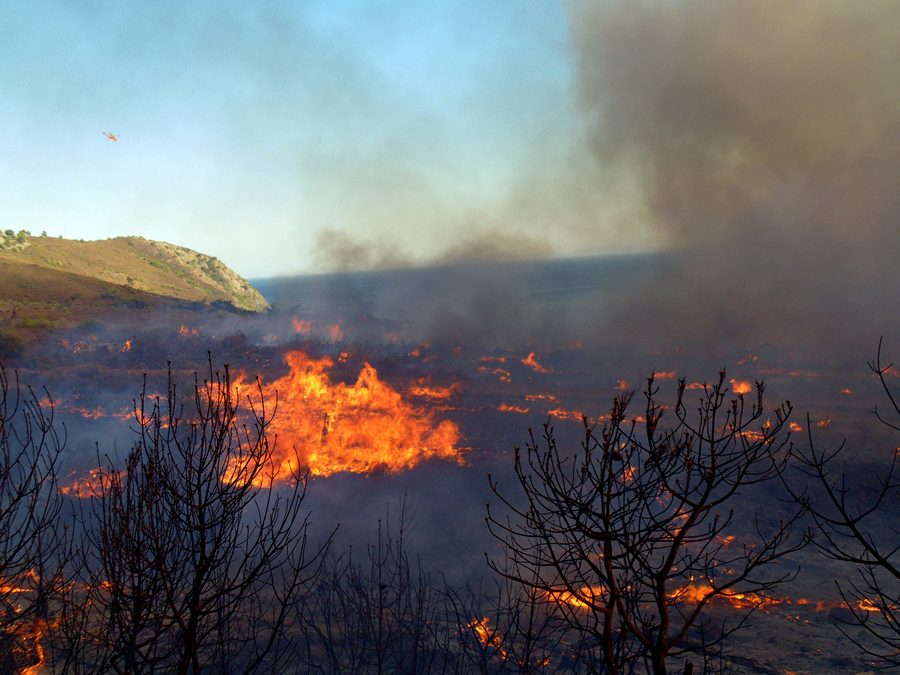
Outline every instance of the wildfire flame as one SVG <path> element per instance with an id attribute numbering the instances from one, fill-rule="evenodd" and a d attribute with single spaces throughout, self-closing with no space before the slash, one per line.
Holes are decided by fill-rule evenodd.
<path id="1" fill-rule="evenodd" d="M 715 596 L 713 587 L 708 584 L 691 581 L 683 586 L 668 593 L 667 597 L 678 602 L 695 603 L 706 601 L 716 605 L 740 609 L 755 609 L 766 613 L 793 606 L 808 606 L 817 612 L 828 612 L 834 608 L 846 606 L 843 601 L 813 600 L 801 598 L 776 597 L 766 596 L 755 593 L 743 593 L 729 590 Z M 584 587 L 573 591 L 563 590 L 545 592 L 546 597 L 555 604 L 566 604 L 577 609 L 589 610 L 604 594 L 603 587 Z M 871 601 L 863 599 L 854 606 L 864 611 L 877 611 L 878 607 Z"/>
<path id="2" fill-rule="evenodd" d="M 312 322 L 307 320 L 301 320 L 297 317 L 293 317 L 292 323 L 294 328 L 297 333 L 302 334 L 309 333 L 312 329 Z"/>
<path id="3" fill-rule="evenodd" d="M 524 414 L 529 412 L 529 408 L 513 405 L 506 404 L 505 402 L 500 402 L 502 403 L 496 409 L 505 412 L 512 412 Z"/>
<path id="4" fill-rule="evenodd" d="M 484 374 L 497 375 L 501 381 L 506 382 L 511 382 L 511 374 L 509 371 L 499 368 L 491 368 L 484 366 L 478 367 L 478 372 Z"/>
<path id="5" fill-rule="evenodd" d="M 561 408 L 557 408 L 555 409 L 549 410 L 547 414 L 558 419 L 563 420 L 581 421 L 585 414 L 579 410 L 568 410 Z"/>
<path id="6" fill-rule="evenodd" d="M 550 372 L 548 369 L 536 361 L 535 356 L 535 352 L 531 352 L 526 358 L 521 360 L 521 363 L 531 368 L 536 372 L 544 374 Z"/>
<path id="7" fill-rule="evenodd" d="M 504 657 L 506 652 L 502 649 L 503 637 L 497 630 L 493 629 L 489 626 L 489 619 L 486 617 L 469 623 L 468 627 L 473 630 L 479 641 L 486 647 L 490 647 L 498 650 Z"/>
<path id="8" fill-rule="evenodd" d="M 315 359 L 300 351 L 291 351 L 284 357 L 291 371 L 279 380 L 263 385 L 263 394 L 269 402 L 277 401 L 277 410 L 269 430 L 278 437 L 271 472 L 275 480 L 288 479 L 301 467 L 308 467 L 312 474 L 324 476 L 343 471 L 366 473 L 378 470 L 394 473 L 410 468 L 430 457 L 461 461 L 459 445 L 460 435 L 456 424 L 450 421 L 438 421 L 427 405 L 417 405 L 405 399 L 401 393 L 380 379 L 375 368 L 365 362 L 355 383 L 332 382 L 328 372 L 334 363 L 331 357 Z M 415 394 L 438 397 L 449 396 L 453 391 L 420 388 Z M 240 377 L 237 386 L 244 386 Z"/>
<path id="9" fill-rule="evenodd" d="M 41 643 L 49 628 L 47 621 L 43 617 L 31 618 L 24 617 L 0 628 L 0 639 L 3 643 L 7 658 L 4 663 L 8 668 L 11 664 L 20 675 L 37 675 L 43 670 L 46 661 L 44 649 Z M 0 577 L 0 589 L 4 594 L 29 593 L 34 589 L 21 586 L 11 580 Z M 6 619 L 13 619 L 22 610 L 19 606 L 7 599 L 4 615 Z M 40 577 L 37 571 L 33 569 L 25 573 L 22 583 L 27 579 L 35 583 L 40 583 Z"/>
<path id="10" fill-rule="evenodd" d="M 90 469 L 87 476 L 78 476 L 73 472 L 68 482 L 60 487 L 60 494 L 76 497 L 82 499 L 103 495 L 104 486 L 102 469 Z"/>
<path id="11" fill-rule="evenodd" d="M 753 390 L 753 386 L 750 382 L 746 381 L 741 381 L 733 379 L 732 378 L 731 382 L 733 390 L 735 394 L 745 394 L 749 393 Z"/>

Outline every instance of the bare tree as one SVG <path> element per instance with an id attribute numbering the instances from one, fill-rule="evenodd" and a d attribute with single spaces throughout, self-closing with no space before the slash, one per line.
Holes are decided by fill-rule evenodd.
<path id="1" fill-rule="evenodd" d="M 495 675 L 574 672 L 583 646 L 579 644 L 581 636 L 573 632 L 557 611 L 554 603 L 533 587 L 524 587 L 503 576 L 488 579 L 487 587 L 478 587 L 468 584 L 461 589 L 447 588 L 447 603 L 451 623 L 455 628 L 462 648 L 461 653 L 469 667 L 481 675 Z"/>
<path id="2" fill-rule="evenodd" d="M 22 390 L 15 370 L 13 382 L 0 362 L 0 668 L 7 672 L 16 672 L 21 662 L 39 658 L 40 647 L 35 640 L 43 631 L 48 617 L 50 600 L 59 589 L 62 582 L 61 565 L 68 537 L 68 528 L 60 523 L 61 502 L 57 481 L 61 454 L 65 446 L 65 429 L 54 426 L 54 408 L 48 392 L 42 401 L 32 389 Z"/>
<path id="3" fill-rule="evenodd" d="M 865 653 L 900 667 L 900 529 L 893 525 L 900 493 L 900 480 L 897 476 L 898 452 L 892 447 L 885 452 L 880 468 L 873 470 L 868 464 L 863 480 L 849 478 L 847 473 L 835 469 L 838 462 L 860 460 L 858 452 L 851 452 L 843 441 L 836 450 L 817 449 L 810 424 L 808 450 L 797 454 L 799 471 L 813 480 L 801 491 L 794 480 L 785 483 L 796 500 L 808 510 L 814 520 L 818 536 L 814 539 L 817 549 L 827 557 L 854 567 L 857 577 L 835 582 L 852 619 L 835 620 L 836 627 Z M 880 343 L 876 359 L 868 364 L 879 379 L 893 413 L 900 419 L 900 409 L 886 378 L 893 364 L 882 365 Z M 876 406 L 874 413 L 880 422 L 895 431 L 900 431 L 900 423 L 883 416 Z M 876 643 L 864 641 L 854 627 L 861 627 Z"/>
<path id="4" fill-rule="evenodd" d="M 430 674 L 459 672 L 458 643 L 445 619 L 443 596 L 432 583 L 430 575 L 409 554 L 406 540 L 411 524 L 412 510 L 405 497 L 399 505 L 398 522 L 392 527 L 390 515 L 379 521 L 376 542 L 367 547 L 367 554 L 362 562 L 355 561 L 351 548 L 342 555 L 330 556 L 325 572 L 319 579 L 309 604 L 304 623 L 307 640 L 300 655 L 307 669 L 312 673 Z"/>
<path id="5" fill-rule="evenodd" d="M 279 672 L 288 666 L 282 658 L 295 636 L 292 616 L 321 567 L 326 545 L 308 552 L 308 517 L 301 512 L 306 476 L 298 476 L 290 487 L 273 486 L 272 447 L 266 430 L 275 411 L 268 409 L 258 382 L 252 397 L 237 392 L 226 367 L 214 372 L 210 361 L 209 375 L 201 381 L 196 374 L 192 393 L 184 398 L 178 391 L 170 369 L 167 395 L 151 397 L 144 391 L 135 405 L 136 441 L 122 470 L 109 461 L 101 468 L 96 495 L 87 500 L 82 519 L 85 530 L 82 573 L 73 587 L 60 670 L 81 673 L 232 673 Z"/>
<path id="6" fill-rule="evenodd" d="M 644 660 L 655 675 L 667 673 L 667 658 L 685 655 L 692 647 L 684 642 L 710 602 L 737 592 L 762 596 L 797 573 L 791 570 L 770 571 L 772 565 L 808 543 L 808 532 L 794 533 L 801 508 L 765 529 L 757 518 L 755 542 L 747 541 L 731 506 L 742 491 L 778 479 L 791 455 L 787 435 L 781 432 L 791 411 L 789 403 L 775 408 L 765 420 L 762 383 L 757 383 L 754 403 L 747 405 L 742 394 L 731 399 L 723 371 L 714 385 L 704 385 L 695 414 L 689 414 L 685 401 L 685 380 L 679 382 L 672 429 L 662 429 L 664 406 L 657 402 L 653 376 L 648 379 L 642 421 L 625 421 L 633 391 L 615 398 L 609 420 L 599 432 L 585 420 L 581 452 L 568 453 L 560 449 L 549 421 L 540 440 L 532 436 L 525 450 L 516 449 L 515 469 L 520 495 L 508 497 L 491 477 L 491 486 L 510 514 L 503 518 L 488 506 L 487 522 L 492 533 L 506 545 L 506 562 L 488 561 L 497 572 L 552 599 L 569 624 L 590 639 L 598 656 L 591 668 L 616 675 Z M 721 626 L 721 634 L 705 646 L 716 644 L 742 624 Z"/>

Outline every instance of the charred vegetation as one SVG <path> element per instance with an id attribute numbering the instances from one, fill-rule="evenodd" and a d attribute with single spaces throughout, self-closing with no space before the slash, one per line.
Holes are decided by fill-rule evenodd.
<path id="1" fill-rule="evenodd" d="M 803 511 L 799 507 L 766 528 L 757 521 L 756 542 L 750 542 L 736 524 L 734 503 L 743 491 L 779 480 L 792 454 L 784 429 L 791 411 L 790 403 L 781 404 L 764 417 L 763 384 L 758 382 L 750 402 L 741 393 L 730 399 L 724 371 L 714 383 L 704 386 L 693 414 L 685 397 L 685 380 L 679 382 L 671 428 L 661 424 L 667 407 L 659 403 L 653 376 L 648 379 L 641 421 L 627 416 L 634 392 L 626 392 L 616 398 L 607 422 L 599 429 L 584 418 L 584 437 L 578 453 L 560 446 L 550 423 L 514 456 L 518 488 L 513 495 L 492 480 L 493 490 L 505 508 L 499 512 L 488 505 L 487 525 L 505 547 L 506 558 L 488 562 L 498 574 L 544 596 L 571 628 L 589 640 L 590 667 L 602 662 L 603 673 L 625 673 L 641 663 L 655 675 L 665 675 L 673 657 L 683 657 L 697 648 L 689 642 L 692 630 L 706 628 L 701 653 L 709 651 L 741 626 L 743 619 L 708 628 L 703 609 L 717 599 L 737 595 L 763 598 L 796 575 L 797 570 L 769 570 L 810 541 L 799 522 Z"/>
<path id="2" fill-rule="evenodd" d="M 849 641 L 883 667 L 900 666 L 900 531 L 893 516 L 900 502 L 900 481 L 897 464 L 899 451 L 893 446 L 878 448 L 876 462 L 865 458 L 859 450 L 844 441 L 831 450 L 817 441 L 812 425 L 808 425 L 808 447 L 796 456 L 795 475 L 805 480 L 786 480 L 785 484 L 795 500 L 806 508 L 816 528 L 815 546 L 822 555 L 841 564 L 847 575 L 834 581 L 843 603 L 843 611 L 832 613 L 833 623 Z M 879 423 L 896 434 L 900 429 L 900 407 L 888 378 L 894 373 L 893 364 L 882 362 L 882 345 L 879 341 L 876 358 L 868 365 L 879 381 L 888 404 L 886 413 L 876 406 L 873 411 Z"/>

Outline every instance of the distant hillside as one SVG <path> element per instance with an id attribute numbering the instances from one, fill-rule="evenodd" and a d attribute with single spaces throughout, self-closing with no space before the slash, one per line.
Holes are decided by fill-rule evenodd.
<path id="1" fill-rule="evenodd" d="M 269 306 L 263 297 L 244 279 L 213 257 L 167 243 L 150 241 L 140 237 L 123 237 L 101 241 L 78 241 L 42 236 L 33 236 L 8 230 L 0 235 L 0 330 L 2 339 L 27 340 L 27 331 L 55 327 L 86 320 L 100 319 L 115 313 L 140 311 L 153 308 L 201 309 L 205 307 L 223 310 L 263 311 Z"/>
<path id="2" fill-rule="evenodd" d="M 97 280 L 164 297 L 209 303 L 224 301 L 239 309 L 260 312 L 268 307 L 267 302 L 249 283 L 215 258 L 184 248 L 161 242 L 150 241 L 140 237 L 122 237 L 98 241 L 78 241 L 42 236 L 12 236 L 12 230 L 0 235 L 0 265 L 13 270 L 29 265 Z M 40 294 L 39 288 L 30 291 Z M 6 296 L 5 288 L 0 294 Z"/>

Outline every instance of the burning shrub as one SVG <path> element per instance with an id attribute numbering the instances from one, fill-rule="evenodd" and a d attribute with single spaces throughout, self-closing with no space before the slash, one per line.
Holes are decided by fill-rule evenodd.
<path id="1" fill-rule="evenodd" d="M 626 392 L 615 398 L 609 420 L 599 433 L 585 419 L 582 452 L 572 455 L 559 448 L 549 421 L 540 442 L 533 436 L 524 453 L 516 447 L 515 472 L 526 502 L 520 506 L 491 479 L 492 488 L 515 519 L 497 517 L 488 504 L 488 523 L 492 533 L 506 545 L 506 562 L 490 564 L 499 574 L 541 593 L 573 628 L 585 636 L 594 647 L 579 656 L 583 660 L 593 654 L 608 674 L 620 673 L 636 661 L 645 660 L 654 675 L 665 675 L 667 658 L 682 655 L 695 648 L 685 641 L 710 601 L 739 593 L 763 596 L 795 573 L 767 575 L 762 570 L 809 543 L 807 532 L 793 537 L 792 530 L 803 509 L 799 509 L 764 533 L 758 522 L 759 543 L 734 544 L 729 536 L 737 526 L 731 506 L 741 489 L 778 479 L 792 452 L 782 430 L 792 409 L 788 403 L 774 409 L 774 419 L 763 420 L 763 384 L 756 383 L 756 400 L 747 408 L 743 393 L 729 400 L 724 371 L 715 384 L 704 386 L 695 419 L 689 416 L 684 400 L 685 380 L 680 380 L 673 428 L 664 431 L 661 422 L 665 408 L 655 398 L 658 391 L 651 376 L 645 391 L 646 405 L 640 427 L 636 419 L 628 423 L 625 415 L 635 392 Z M 723 625 L 700 649 L 707 652 L 736 628 Z"/>

